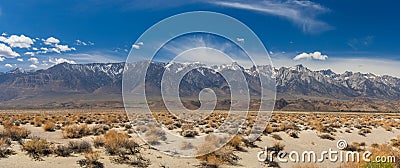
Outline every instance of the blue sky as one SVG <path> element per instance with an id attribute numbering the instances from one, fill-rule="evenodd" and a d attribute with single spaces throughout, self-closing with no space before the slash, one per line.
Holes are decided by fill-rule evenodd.
<path id="1" fill-rule="evenodd" d="M 315 1 L 245 0 L 225 1 L 219 0 L 213 1 L 201 0 L 176 1 L 150 0 L 145 1 L 131 0 L 92 0 L 80 1 L 76 0 L 66 1 L 42 0 L 15 0 L 0 2 L 0 67 L 0 71 L 7 71 L 20 66 L 25 69 L 42 69 L 61 62 L 78 63 L 101 62 L 121 62 L 125 60 L 134 43 L 144 31 L 161 20 L 179 13 L 200 10 L 219 12 L 236 18 L 251 28 L 258 36 L 267 48 L 275 66 L 292 66 L 298 64 L 303 64 L 312 69 L 325 69 L 330 68 L 337 72 L 348 70 L 400 76 L 400 47 L 398 42 L 400 26 L 400 11 L 397 9 L 400 3 L 396 1 L 341 1 L 333 0 Z"/>

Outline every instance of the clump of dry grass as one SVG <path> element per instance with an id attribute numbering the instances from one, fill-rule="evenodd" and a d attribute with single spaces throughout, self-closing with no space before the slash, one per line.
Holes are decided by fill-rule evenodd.
<path id="1" fill-rule="evenodd" d="M 400 149 L 400 134 L 399 136 L 398 134 L 397 139 L 391 139 L 391 144 L 392 146 L 397 148 Z"/>
<path id="2" fill-rule="evenodd" d="M 82 140 L 78 140 L 80 141 L 70 141 L 68 144 L 68 148 L 75 153 L 84 153 L 92 151 L 92 147 L 90 143 L 86 141 Z"/>
<path id="3" fill-rule="evenodd" d="M 150 129 L 145 133 L 145 138 L 149 144 L 153 145 L 157 145 L 160 144 L 160 141 L 164 141 L 168 138 L 166 138 L 166 134 L 162 129 L 157 127 L 154 127 Z"/>
<path id="4" fill-rule="evenodd" d="M 371 133 L 371 130 L 367 128 L 361 128 L 360 130 L 359 128 L 358 134 L 362 136 L 366 136 L 366 134 Z"/>
<path id="5" fill-rule="evenodd" d="M 13 141 L 19 141 L 28 137 L 30 133 L 26 128 L 15 126 L 14 125 L 6 128 L 1 132 L 0 133 L 0 137 L 7 137 L 11 139 Z"/>
<path id="6" fill-rule="evenodd" d="M 108 154 L 113 155 L 122 155 L 139 153 L 140 147 L 139 149 L 139 144 L 134 140 L 129 138 L 128 134 L 124 133 L 121 133 L 114 130 L 109 130 L 104 136 L 104 146 Z"/>
<path id="7" fill-rule="evenodd" d="M 216 167 L 220 166 L 224 164 L 228 164 L 235 165 L 240 158 L 236 155 L 235 156 L 234 151 L 242 151 L 244 150 L 243 146 L 245 145 L 244 142 L 245 139 L 242 136 L 238 135 L 234 136 L 229 142 L 222 147 L 215 151 L 211 152 L 210 150 L 215 149 L 220 146 L 224 141 L 224 139 L 214 135 L 208 135 L 205 139 L 205 143 L 201 145 L 197 148 L 199 154 L 204 154 L 201 156 L 195 157 L 198 159 L 202 161 L 203 161 L 201 166 L 206 167 Z"/>
<path id="8" fill-rule="evenodd" d="M 282 140 L 281 136 L 280 136 L 277 134 L 272 134 L 272 138 L 274 138 L 276 140 Z"/>
<path id="9" fill-rule="evenodd" d="M 126 156 L 128 155 L 121 156 L 110 158 L 112 163 L 120 164 L 124 164 L 129 165 L 135 167 L 140 167 L 145 168 L 143 167 L 148 167 L 151 163 L 149 159 L 145 159 L 142 155 L 139 154 L 135 156 Z"/>
<path id="10" fill-rule="evenodd" d="M 49 121 L 45 123 L 42 127 L 44 131 L 48 131 L 51 132 L 55 131 L 56 127 L 55 123 L 51 121 Z"/>
<path id="11" fill-rule="evenodd" d="M 52 149 L 51 151 L 50 143 L 43 139 L 36 139 L 28 141 L 27 141 L 21 146 L 23 147 L 22 149 L 26 151 L 27 151 L 28 155 L 36 160 L 41 160 L 41 157 L 44 156 L 51 154 Z"/>
<path id="12" fill-rule="evenodd" d="M 318 136 L 322 139 L 327 139 L 332 141 L 336 139 L 331 135 L 329 134 L 323 134 Z"/>
<path id="13" fill-rule="evenodd" d="M 87 124 L 82 124 L 80 125 L 74 125 L 68 126 L 63 129 L 62 134 L 63 138 L 80 138 L 84 136 L 90 135 L 90 130 Z"/>
<path id="14" fill-rule="evenodd" d="M 90 151 L 90 152 L 85 153 L 84 157 L 86 158 L 84 159 L 78 160 L 77 162 L 81 167 L 90 168 L 103 168 L 104 166 L 104 164 L 98 161 L 100 158 L 100 154 L 97 152 Z"/>
<path id="15" fill-rule="evenodd" d="M 13 154 L 14 153 L 12 149 L 10 148 L 11 142 L 9 139 L 0 138 L 0 158 L 5 158 Z"/>
<path id="16" fill-rule="evenodd" d="M 194 128 L 194 126 L 189 124 L 186 124 L 181 126 L 182 130 L 180 133 L 181 136 L 186 137 L 194 137 L 198 135 L 198 133 Z"/>
<path id="17" fill-rule="evenodd" d="M 57 156 L 66 157 L 70 156 L 73 152 L 69 147 L 62 145 L 58 145 L 53 151 L 53 153 L 57 155 Z"/>
<path id="18" fill-rule="evenodd" d="M 227 164 L 235 165 L 240 158 L 233 153 L 235 148 L 229 145 L 227 145 L 223 147 L 214 152 L 201 156 L 195 157 L 198 159 L 204 162 L 200 163 L 205 167 L 218 167 L 222 165 Z"/>
<path id="19" fill-rule="evenodd" d="M 243 140 L 242 136 L 238 135 L 235 136 L 226 144 L 233 147 L 237 150 L 242 151 L 243 149 L 244 143 L 243 145 Z"/>
<path id="20" fill-rule="evenodd" d="M 274 145 L 268 148 L 269 149 L 272 151 L 275 151 L 275 153 L 279 153 L 277 152 L 283 151 L 283 148 L 284 150 L 285 145 L 278 141 L 274 142 Z"/>
<path id="21" fill-rule="evenodd" d="M 102 136 L 98 136 L 97 138 L 96 136 L 93 140 L 94 146 L 96 148 L 103 147 L 105 145 L 106 141 L 104 137 Z"/>

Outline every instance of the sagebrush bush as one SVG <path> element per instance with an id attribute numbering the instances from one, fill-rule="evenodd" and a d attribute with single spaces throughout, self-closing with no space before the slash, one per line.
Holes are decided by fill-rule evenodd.
<path id="1" fill-rule="evenodd" d="M 53 153 L 57 155 L 57 156 L 66 157 L 70 156 L 73 152 L 69 147 L 63 145 L 59 145 L 54 149 Z"/>
<path id="2" fill-rule="evenodd" d="M 75 153 L 83 153 L 92 151 L 92 147 L 90 143 L 86 141 L 82 140 L 78 140 L 80 141 L 70 141 L 68 144 L 68 148 L 74 152 Z"/>
<path id="3" fill-rule="evenodd" d="M 90 135 L 91 132 L 90 131 L 89 126 L 88 128 L 87 124 L 83 124 L 79 125 L 72 125 L 68 126 L 63 129 L 62 134 L 64 138 L 80 138 L 84 136 Z"/>
<path id="4" fill-rule="evenodd" d="M 56 126 L 54 122 L 50 121 L 49 121 L 45 123 L 42 127 L 44 131 L 48 131 L 51 132 L 55 131 Z"/>
<path id="5" fill-rule="evenodd" d="M 168 138 L 166 138 L 166 134 L 162 129 L 157 127 L 152 127 L 154 128 L 149 129 L 145 134 L 146 139 L 148 143 L 150 143 L 152 145 L 156 145 L 160 144 L 160 141 L 164 141 Z"/>
<path id="6" fill-rule="evenodd" d="M 30 133 L 26 128 L 16 126 L 12 126 L 6 129 L 2 132 L 3 136 L 9 137 L 11 140 L 15 141 L 19 141 L 28 137 Z"/>
<path id="7" fill-rule="evenodd" d="M 43 139 L 35 139 L 33 140 L 27 141 L 21 146 L 23 146 L 23 150 L 27 151 L 28 155 L 31 157 L 32 157 L 37 160 L 41 160 L 41 157 L 44 156 L 51 154 L 51 148 L 50 143 Z"/>
<path id="8" fill-rule="evenodd" d="M 333 140 L 331 141 L 335 140 L 335 138 L 329 134 L 323 134 L 318 136 L 322 139 L 324 139 Z"/>
<path id="9" fill-rule="evenodd" d="M 125 133 L 118 132 L 114 130 L 109 130 L 104 136 L 105 141 L 104 146 L 108 154 L 113 155 L 119 155 L 134 154 L 139 152 L 139 145 L 135 140 L 129 139 L 129 135 Z"/>
<path id="10" fill-rule="evenodd" d="M 96 152 L 90 151 L 92 152 L 88 152 L 84 154 L 85 159 L 78 160 L 77 162 L 81 167 L 90 168 L 103 168 L 104 166 L 104 164 L 98 161 L 100 158 L 100 154 L 97 152 Z"/>
<path id="11" fill-rule="evenodd" d="M 237 162 L 240 158 L 233 153 L 235 148 L 229 145 L 227 145 L 223 147 L 214 152 L 210 153 L 200 156 L 196 157 L 198 159 L 202 161 L 202 165 L 206 167 L 216 167 L 220 166 L 224 164 L 229 164 L 233 165 L 237 163 Z"/>
<path id="12" fill-rule="evenodd" d="M 8 157 L 8 156 L 13 154 L 13 152 L 11 148 L 10 149 L 11 141 L 8 139 L 0 138 L 0 158 L 4 158 Z"/>
<path id="13" fill-rule="evenodd" d="M 99 137 L 95 137 L 93 140 L 93 143 L 95 148 L 103 147 L 105 144 L 105 138 L 102 136 L 97 136 Z"/>

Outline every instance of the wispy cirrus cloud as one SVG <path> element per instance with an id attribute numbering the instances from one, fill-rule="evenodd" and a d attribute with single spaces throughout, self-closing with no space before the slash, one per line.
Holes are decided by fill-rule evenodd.
<path id="1" fill-rule="evenodd" d="M 330 11 L 329 9 L 319 4 L 309 1 L 290 0 L 286 1 L 269 0 L 259 1 L 251 1 L 238 0 L 234 1 L 210 1 L 209 3 L 226 7 L 254 11 L 259 12 L 270 15 L 281 17 L 287 19 L 292 22 L 300 28 L 306 33 L 318 33 L 333 29 L 333 27 L 327 23 L 317 18 L 320 14 L 326 13 Z"/>

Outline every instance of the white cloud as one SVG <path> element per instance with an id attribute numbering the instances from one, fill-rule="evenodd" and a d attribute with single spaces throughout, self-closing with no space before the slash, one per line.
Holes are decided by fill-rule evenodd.
<path id="1" fill-rule="evenodd" d="M 14 51 L 9 47 L 6 45 L 2 43 L 0 43 L 0 56 L 3 56 L 9 58 L 14 58 L 20 56 L 20 54 L 19 54 Z"/>
<path id="2" fill-rule="evenodd" d="M 89 43 L 88 41 L 89 45 L 94 46 L 92 45 L 96 45 L 94 43 L 89 41 Z"/>
<path id="3" fill-rule="evenodd" d="M 305 32 L 310 33 L 316 33 L 332 29 L 332 27 L 326 23 L 317 19 L 317 15 L 328 12 L 328 9 L 316 3 L 310 1 L 288 0 L 289 1 L 271 0 L 249 1 L 240 0 L 238 1 L 210 1 L 210 3 L 227 7 L 254 11 L 276 16 L 284 18 L 289 20 L 295 24 L 299 27 Z"/>
<path id="4" fill-rule="evenodd" d="M 302 53 L 294 57 L 293 60 L 297 61 L 298 60 L 304 59 L 313 60 L 311 59 L 318 60 L 325 60 L 329 57 L 326 55 L 320 54 L 322 53 L 317 51 L 313 53 Z"/>
<path id="5" fill-rule="evenodd" d="M 132 48 L 136 49 L 140 49 L 140 45 L 134 44 L 133 43 Z"/>
<path id="6" fill-rule="evenodd" d="M 5 64 L 5 67 L 11 68 L 14 67 L 10 64 Z"/>
<path id="7" fill-rule="evenodd" d="M 18 62 L 22 62 L 25 61 L 21 58 L 18 58 L 17 60 Z"/>
<path id="8" fill-rule="evenodd" d="M 15 47 L 22 48 L 30 48 L 33 43 L 34 43 L 32 39 L 24 35 L 19 35 L 21 36 L 15 35 L 13 35 L 9 37 L 0 36 L 0 41 L 8 44 L 10 47 L 15 48 Z"/>
<path id="9" fill-rule="evenodd" d="M 143 42 L 139 42 L 137 43 L 132 45 L 132 48 L 137 49 L 141 49 L 139 48 L 145 44 Z"/>
<path id="10" fill-rule="evenodd" d="M 82 41 L 78 39 L 77 41 L 76 39 L 76 45 L 78 45 L 87 46 L 88 44 L 87 43 Z"/>
<path id="11" fill-rule="evenodd" d="M 39 64 L 39 63 L 38 59 L 33 57 L 34 58 L 30 58 L 27 60 L 33 63 L 31 64 Z"/>
<path id="12" fill-rule="evenodd" d="M 116 55 L 113 51 L 109 51 L 104 50 L 100 51 L 93 51 L 89 53 L 83 53 L 69 54 L 65 54 L 67 57 L 72 59 L 80 63 L 113 63 L 126 61 L 125 58 L 126 57 Z"/>
<path id="13" fill-rule="evenodd" d="M 62 45 L 56 44 L 55 46 L 57 50 L 59 50 L 61 52 L 65 52 L 75 50 L 77 50 L 73 47 L 70 48 L 68 45 Z"/>
<path id="14" fill-rule="evenodd" d="M 244 43 L 245 39 L 243 38 L 236 38 L 236 41 L 240 43 Z"/>
<path id="15" fill-rule="evenodd" d="M 2 36 L 6 36 L 8 35 L 4 32 L 0 35 Z"/>
<path id="16" fill-rule="evenodd" d="M 60 54 L 62 52 L 56 48 L 51 48 L 47 51 L 52 52 L 54 52 Z M 44 53 L 46 53 L 45 51 Z"/>
<path id="17" fill-rule="evenodd" d="M 39 67 L 38 66 L 33 64 L 28 67 L 35 69 Z"/>
<path id="18" fill-rule="evenodd" d="M 2 57 L 0 57 L 0 62 L 2 62 L 6 60 L 6 58 Z"/>
<path id="19" fill-rule="evenodd" d="M 61 41 L 53 37 L 50 37 L 48 38 L 44 41 L 44 44 L 49 45 L 53 45 L 61 43 L 59 42 Z"/>
<path id="20" fill-rule="evenodd" d="M 24 55 L 28 55 L 33 56 L 36 54 L 33 52 L 25 52 Z"/>
<path id="21" fill-rule="evenodd" d="M 63 58 L 59 58 L 51 59 L 50 57 L 49 62 L 55 64 L 60 64 L 65 62 L 71 64 L 76 64 L 76 62 L 72 60 L 70 60 Z"/>
<path id="22" fill-rule="evenodd" d="M 37 51 L 38 49 L 39 48 L 33 47 L 32 50 Z"/>

